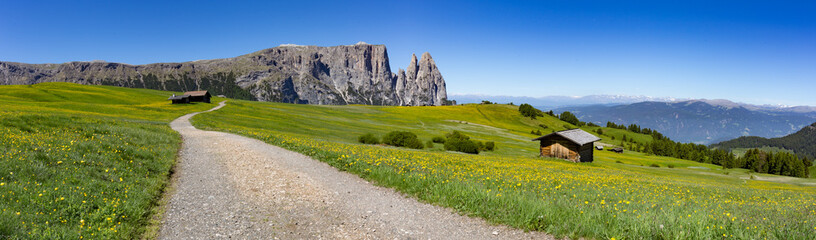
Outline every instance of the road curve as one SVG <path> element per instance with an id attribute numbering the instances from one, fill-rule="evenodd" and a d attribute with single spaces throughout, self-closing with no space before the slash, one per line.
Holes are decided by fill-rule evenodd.
<path id="1" fill-rule="evenodd" d="M 303 155 L 267 144 L 261 141 L 228 133 L 197 130 L 188 120 L 197 113 L 181 116 L 169 124 L 182 135 L 183 141 L 174 176 L 172 193 L 162 221 L 159 239 L 213 239 L 222 238 L 245 239 L 490 239 L 553 239 L 548 235 L 537 232 L 525 232 L 504 226 L 490 225 L 481 219 L 462 216 L 448 209 L 419 202 L 412 198 L 408 198 L 391 189 L 375 186 L 360 178 Z M 225 105 L 221 103 L 210 112 Z"/>

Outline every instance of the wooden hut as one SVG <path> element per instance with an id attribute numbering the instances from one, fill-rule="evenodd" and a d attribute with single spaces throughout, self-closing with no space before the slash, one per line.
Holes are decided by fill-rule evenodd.
<path id="1" fill-rule="evenodd" d="M 209 92 L 207 90 L 204 90 L 200 91 L 189 91 L 184 93 L 184 95 L 189 95 L 190 101 L 191 102 L 201 102 L 210 103 L 211 96 Z"/>
<path id="2" fill-rule="evenodd" d="M 172 101 L 172 105 L 173 104 L 190 103 L 190 96 L 188 95 L 175 95 L 175 94 L 169 98 L 167 99 Z"/>
<path id="3" fill-rule="evenodd" d="M 601 139 L 591 134 L 580 129 L 574 129 L 572 130 L 568 130 L 556 132 L 531 140 L 534 141 L 540 141 L 540 156 L 559 158 L 574 162 L 593 162 L 593 143 Z"/>

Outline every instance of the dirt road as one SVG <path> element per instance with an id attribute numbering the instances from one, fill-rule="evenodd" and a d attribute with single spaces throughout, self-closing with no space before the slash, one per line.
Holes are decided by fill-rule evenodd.
<path id="1" fill-rule="evenodd" d="M 207 239 L 222 238 L 245 239 L 480 239 L 553 239 L 543 233 L 528 233 L 503 226 L 493 226 L 483 220 L 459 215 L 448 209 L 419 202 L 412 198 L 407 198 L 391 189 L 374 186 L 354 175 L 339 171 L 328 165 L 300 154 L 267 144 L 258 140 L 232 134 L 194 129 L 188 120 L 195 114 L 189 114 L 174 120 L 170 126 L 183 136 L 183 144 L 173 181 L 173 192 L 166 210 L 159 236 L 160 239 Z"/>

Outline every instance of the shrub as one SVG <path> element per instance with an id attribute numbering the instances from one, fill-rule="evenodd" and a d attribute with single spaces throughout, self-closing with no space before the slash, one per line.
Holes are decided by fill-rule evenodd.
<path id="1" fill-rule="evenodd" d="M 655 163 L 652 163 L 650 166 L 650 167 L 654 167 L 658 168 L 661 166 Z"/>
<path id="2" fill-rule="evenodd" d="M 371 133 L 367 133 L 358 137 L 358 142 L 366 144 L 379 144 L 380 142 L 380 140 L 375 136 Z"/>
<path id="3" fill-rule="evenodd" d="M 616 160 L 616 163 L 624 163 L 622 161 L 618 160 Z"/>
<path id="4" fill-rule="evenodd" d="M 542 135 L 542 132 L 540 130 L 536 129 L 534 130 L 533 131 L 532 129 L 531 134 L 536 135 Z"/>
<path id="5" fill-rule="evenodd" d="M 386 134 L 383 138 L 383 143 L 388 145 L 400 147 L 405 147 L 417 149 L 423 149 L 424 146 L 414 133 L 406 131 L 393 131 Z"/>
<path id="6" fill-rule="evenodd" d="M 494 151 L 495 147 L 495 143 L 492 141 L 490 141 L 485 143 L 485 149 L 488 151 Z"/>
<path id="7" fill-rule="evenodd" d="M 473 141 L 467 139 L 457 138 L 448 138 L 444 145 L 445 149 L 449 151 L 457 151 L 461 152 L 474 154 L 478 154 L 479 152 L 477 144 Z"/>
<path id="8" fill-rule="evenodd" d="M 444 137 L 438 136 L 432 138 L 432 142 L 437 143 L 443 143 L 441 144 L 445 143 L 446 139 Z"/>
<path id="9" fill-rule="evenodd" d="M 469 139 L 471 138 L 460 131 L 454 131 L 446 134 L 446 139 L 444 145 L 445 149 L 451 151 L 456 151 L 474 154 L 477 154 L 481 151 L 493 151 L 495 148 L 495 142 L 483 142 Z"/>
<path id="10" fill-rule="evenodd" d="M 448 133 L 446 135 L 447 141 L 451 140 L 452 139 L 465 140 L 469 140 L 470 138 L 470 137 L 461 132 L 457 131 L 452 131 L 454 132 Z"/>
<path id="11" fill-rule="evenodd" d="M 667 167 L 670 168 L 675 168 L 675 165 L 673 164 L 668 164 Z"/>
<path id="12" fill-rule="evenodd" d="M 429 148 L 433 148 L 434 146 L 434 142 L 432 140 L 428 140 L 426 143 L 426 147 Z"/>

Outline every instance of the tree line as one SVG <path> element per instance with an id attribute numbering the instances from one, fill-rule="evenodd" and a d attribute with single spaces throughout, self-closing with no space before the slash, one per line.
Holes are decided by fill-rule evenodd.
<path id="1" fill-rule="evenodd" d="M 645 134 L 649 135 L 654 139 L 650 142 L 642 143 L 633 142 L 632 138 L 626 139 L 625 134 L 621 144 L 629 150 L 662 156 L 671 157 L 722 166 L 724 169 L 729 168 L 743 168 L 752 170 L 759 173 L 764 173 L 797 177 L 805 177 L 809 176 L 809 168 L 814 163 L 806 157 L 800 158 L 793 154 L 787 153 L 771 153 L 762 151 L 758 149 L 751 149 L 745 156 L 737 158 L 730 150 L 716 149 L 712 149 L 705 145 L 692 143 L 683 143 L 674 141 L 655 130 L 647 128 L 643 128 L 637 124 L 621 125 L 611 122 L 607 122 L 607 127 L 625 130 L 629 132 Z"/>
<path id="2" fill-rule="evenodd" d="M 643 128 L 640 126 L 635 124 L 631 124 L 627 126 L 626 126 L 622 124 L 616 124 L 613 122 L 607 122 L 606 127 L 611 128 L 613 128 L 625 130 L 635 133 L 639 133 L 649 135 L 653 137 L 655 139 L 665 139 L 666 137 L 662 134 L 658 132 L 655 130 L 648 128 Z"/>
<path id="3" fill-rule="evenodd" d="M 711 145 L 722 149 L 745 148 L 755 148 L 767 146 L 770 147 L 775 147 L 792 150 L 798 156 L 812 159 L 816 157 L 816 130 L 816 122 L 813 125 L 807 126 L 793 134 L 778 138 L 767 138 L 752 136 L 745 136 Z"/>
<path id="4" fill-rule="evenodd" d="M 249 100 L 256 100 L 253 94 L 248 90 L 239 87 L 236 83 L 237 75 L 233 72 L 226 73 L 222 72 L 218 72 L 213 74 L 200 76 L 198 79 L 189 77 L 190 73 L 184 72 L 177 76 L 172 74 L 160 75 L 149 73 L 141 77 L 141 79 L 128 77 L 126 80 L 121 80 L 106 78 L 100 81 L 101 85 L 117 86 L 135 88 L 141 88 L 170 91 L 182 92 L 200 90 L 207 90 L 213 95 L 224 95 L 230 98 Z"/>
<path id="5" fill-rule="evenodd" d="M 743 168 L 752 170 L 759 173 L 765 173 L 788 176 L 800 177 L 805 178 L 809 176 L 809 168 L 814 163 L 806 157 L 800 159 L 795 155 L 790 153 L 784 152 L 773 153 L 769 152 L 765 152 L 758 149 L 750 149 L 742 157 L 721 163 L 724 168 Z"/>

